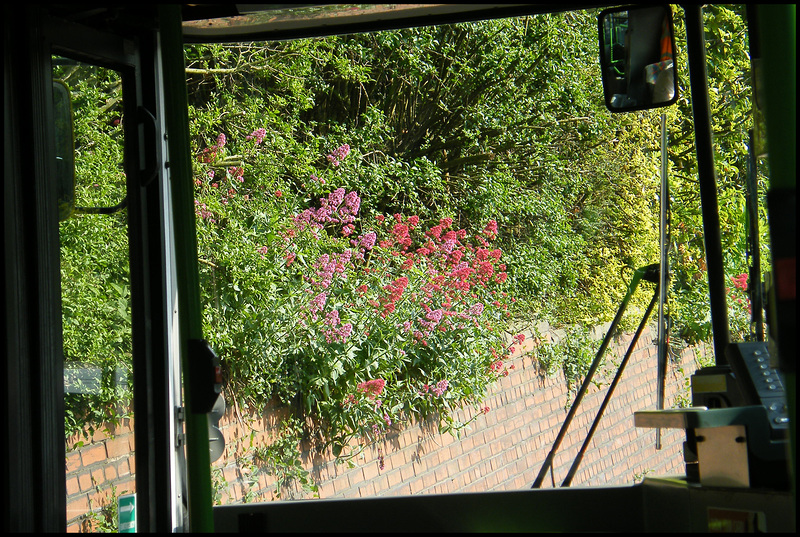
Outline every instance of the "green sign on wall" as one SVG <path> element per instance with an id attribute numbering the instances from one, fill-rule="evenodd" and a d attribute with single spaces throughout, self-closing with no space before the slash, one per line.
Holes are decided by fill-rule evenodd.
<path id="1" fill-rule="evenodd" d="M 118 529 L 119 533 L 136 533 L 136 496 L 134 492 L 133 494 L 122 495 L 118 497 Z"/>

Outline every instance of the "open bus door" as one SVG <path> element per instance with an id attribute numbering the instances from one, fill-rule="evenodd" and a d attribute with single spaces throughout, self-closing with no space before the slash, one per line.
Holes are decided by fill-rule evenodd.
<path id="1" fill-rule="evenodd" d="M 4 6 L 5 242 L 6 336 L 9 364 L 6 373 L 9 420 L 6 438 L 9 446 L 5 475 L 8 501 L 4 519 L 7 528 L 19 531 L 65 531 L 65 452 L 64 397 L 91 394 L 106 372 L 66 356 L 62 334 L 61 292 L 68 292 L 71 281 L 60 281 L 59 270 L 70 250 L 59 242 L 59 221 L 84 212 L 82 233 L 101 233 L 100 227 L 114 219 L 115 237 L 128 243 L 127 259 L 107 259 L 97 252 L 97 265 L 120 262 L 128 266 L 129 282 L 98 281 L 98 297 L 117 292 L 123 303 L 130 296 L 130 320 L 121 328 L 119 352 L 128 355 L 130 371 L 117 372 L 123 385 L 132 380 L 135 447 L 135 462 L 123 470 L 130 474 L 135 500 L 128 508 L 136 514 L 128 528 L 143 531 L 179 531 L 188 528 L 187 476 L 184 423 L 193 421 L 185 409 L 179 357 L 186 352 L 188 338 L 180 328 L 179 287 L 178 239 L 192 234 L 174 230 L 182 204 L 173 202 L 169 169 L 164 71 L 155 7 L 138 10 L 129 20 L 109 18 L 104 10 L 32 6 Z M 99 162 L 97 174 L 117 178 L 115 199 L 101 206 L 80 207 L 82 200 L 73 198 L 75 177 L 70 118 L 70 93 L 61 75 L 77 81 L 94 77 L 118 88 L 118 99 L 106 104 L 118 113 L 113 125 L 120 149 L 119 162 Z M 64 386 L 71 373 L 80 383 Z M 95 337 L 87 325 L 84 338 Z M 97 189 L 107 187 L 98 179 Z"/>
<path id="2" fill-rule="evenodd" d="M 54 55 L 118 72 L 124 93 L 125 197 L 130 270 L 132 356 L 136 444 L 137 531 L 372 531 L 386 521 L 386 513 L 408 513 L 395 518 L 395 531 L 710 531 L 722 527 L 743 511 L 752 527 L 794 531 L 794 475 L 790 477 L 792 494 L 782 488 L 722 487 L 687 481 L 663 483 L 654 478 L 632 487 L 542 490 L 349 500 L 326 500 L 212 507 L 207 412 L 212 409 L 218 389 L 213 352 L 203 343 L 200 322 L 183 56 L 183 41 L 243 41 L 293 38 L 565 10 L 574 6 L 514 6 L 438 5 L 390 13 L 366 8 L 366 16 L 338 17 L 338 27 L 328 17 L 277 17 L 269 5 L 241 15 L 234 5 L 204 5 L 102 8 L 31 5 L 4 9 L 4 219 L 6 382 L 8 416 L 4 524 L 11 531 L 63 531 L 65 522 L 64 487 L 64 365 L 59 273 L 58 204 L 59 151 L 51 133 L 55 115 L 52 67 Z M 770 357 L 779 359 L 788 401 L 786 416 L 792 470 L 795 462 L 795 138 L 795 15 L 793 6 L 758 6 L 772 183 L 769 202 L 773 247 L 773 285 Z M 711 133 L 708 119 L 701 8 L 686 6 L 688 52 L 707 248 L 715 349 L 718 366 L 735 361 L 739 377 L 756 378 L 759 354 L 739 346 L 729 351 L 721 267 L 715 264 L 719 246 Z M 751 386 L 743 396 L 745 403 L 710 414 L 696 409 L 679 415 L 642 415 L 642 426 L 679 426 L 691 437 L 733 420 L 736 426 L 764 423 L 761 386 Z M 639 109 L 642 86 L 626 78 L 606 100 L 617 111 Z M 675 101 L 675 82 L 663 76 L 658 106 Z M 754 442 L 769 442 L 772 426 L 757 427 Z M 195 381 L 180 373 L 186 371 L 204 365 Z M 615 44 L 620 44 L 621 27 L 614 27 Z M 616 74 L 627 73 L 615 62 Z"/>

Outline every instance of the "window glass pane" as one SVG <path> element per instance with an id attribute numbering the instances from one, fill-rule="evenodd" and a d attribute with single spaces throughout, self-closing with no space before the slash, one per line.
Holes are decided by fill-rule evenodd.
<path id="1" fill-rule="evenodd" d="M 75 210 L 60 225 L 64 368 L 66 484 L 67 488 L 67 524 L 70 531 L 117 531 L 117 498 L 135 492 L 135 464 L 133 431 L 131 313 L 127 211 L 121 206 L 126 194 L 126 179 L 123 171 L 122 78 L 115 71 L 61 57 L 53 57 L 53 78 L 69 90 L 73 112 L 75 183 Z"/>
<path id="2" fill-rule="evenodd" d="M 597 45 L 597 10 L 291 41 L 186 47 L 190 109 L 195 147 L 195 198 L 206 336 L 222 359 L 228 411 L 220 424 L 228 444 L 213 468 L 219 504 L 313 497 L 329 498 L 530 488 L 635 273 L 659 258 L 660 134 L 668 138 L 670 189 L 681 202 L 672 205 L 672 331 L 688 346 L 672 348 L 666 407 L 687 405 L 694 348 L 708 339 L 706 277 L 694 162 L 679 148 L 689 112 L 682 106 L 610 116 L 604 105 Z M 630 418 L 633 410 L 655 407 L 656 388 L 628 373 L 615 393 L 620 411 L 607 413 L 572 485 L 621 485 L 640 480 L 656 457 L 659 474 L 683 473 L 681 431 L 663 432 L 659 451 L 650 432 L 635 429 Z M 601 378 L 593 379 L 579 424 L 573 424 L 545 486 L 556 486 L 568 471 L 601 401 L 594 388 L 608 386 L 630 340 L 621 338 L 607 350 Z M 748 104 L 739 112 L 717 100 L 714 108 L 740 128 L 726 141 L 732 170 L 747 168 L 735 146 L 746 139 Z M 650 301 L 650 285 L 642 284 L 633 295 L 619 328 L 632 335 Z M 740 283 L 746 257 L 739 245 L 726 260 L 726 272 Z M 725 180 L 725 206 L 745 203 L 732 175 Z M 751 316 L 743 295 L 735 304 L 744 330 Z M 738 29 L 744 18 L 720 12 L 717 20 Z M 750 60 L 739 42 L 735 61 L 745 73 Z M 739 209 L 724 215 L 731 229 L 739 228 Z M 655 361 L 639 358 L 650 367 L 642 377 L 656 379 Z M 730 85 L 723 70 L 715 75 L 717 87 Z M 678 60 L 679 79 L 687 80 L 687 67 Z M 512 310 L 518 323 L 503 324 Z M 659 113 L 665 114 L 667 129 L 661 131 Z"/>

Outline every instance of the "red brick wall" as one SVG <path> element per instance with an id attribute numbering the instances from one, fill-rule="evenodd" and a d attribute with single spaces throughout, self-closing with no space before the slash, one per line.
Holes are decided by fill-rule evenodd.
<path id="1" fill-rule="evenodd" d="M 477 417 L 459 441 L 449 434 L 439 434 L 432 422 L 416 423 L 403 430 L 391 432 L 352 461 L 355 467 L 335 462 L 331 452 L 320 454 L 304 448 L 303 463 L 319 487 L 319 498 L 338 498 L 521 489 L 531 487 L 567 415 L 568 396 L 566 382 L 562 374 L 544 379 L 528 346 L 518 350 L 512 371 L 494 386 L 485 402 L 490 411 Z M 571 485 L 630 485 L 645 474 L 683 474 L 682 444 L 685 436 L 682 430 L 662 430 L 662 449 L 655 449 L 655 431 L 634 428 L 633 411 L 656 408 L 656 351 L 653 334 L 648 331 L 641 336 Z M 273 500 L 274 481 L 244 456 L 252 438 L 253 445 L 262 445 L 274 435 L 281 416 L 267 411 L 263 416 L 239 417 L 231 409 L 220 423 L 227 443 L 226 453 L 214 464 L 225 480 L 221 503 Z M 559 487 L 584 441 L 617 367 L 611 363 L 597 372 L 601 387 L 590 387 L 553 461 L 553 478 Z M 696 368 L 696 349 L 687 349 L 669 367 L 666 389 L 665 407 L 672 407 L 689 398 L 688 379 Z M 632 336 L 624 336 L 610 346 L 605 357 L 618 364 L 628 347 Z M 457 418 L 465 422 L 476 414 L 471 407 L 458 412 Z M 283 491 L 283 498 L 304 496 L 296 489 Z M 549 475 L 543 486 L 552 487 Z"/>
<path id="2" fill-rule="evenodd" d="M 392 432 L 354 458 L 351 465 L 336 462 L 330 452 L 319 454 L 304 446 L 302 460 L 319 489 L 319 498 L 335 498 L 523 489 L 531 487 L 567 415 L 568 393 L 563 374 L 543 378 L 529 345 L 519 349 L 513 361 L 514 368 L 492 388 L 484 403 L 491 411 L 479 415 L 458 440 L 449 434 L 439 434 L 433 422 L 422 422 Z M 683 430 L 662 430 L 662 450 L 655 450 L 655 431 L 633 427 L 633 411 L 656 408 L 656 351 L 653 333 L 645 332 L 638 342 L 571 486 L 630 485 L 647 473 L 658 475 L 683 474 L 682 446 Z M 80 531 L 82 515 L 89 511 L 89 500 L 96 510 L 110 495 L 114 484 L 118 495 L 134 491 L 133 420 L 114 429 L 114 437 L 98 431 L 92 443 L 67 454 L 68 523 L 70 531 Z M 213 466 L 221 503 L 273 500 L 274 478 L 261 471 L 248 455 L 250 446 L 264 445 L 277 434 L 283 412 L 270 410 L 259 416 L 245 416 L 230 408 L 221 422 L 227 445 L 225 453 Z M 624 336 L 610 346 L 606 354 L 608 365 L 599 369 L 596 379 L 602 386 L 589 389 L 555 457 L 552 472 L 556 487 L 561 484 L 584 440 L 619 363 L 630 342 L 630 336 Z M 688 397 L 688 379 L 697 367 L 696 349 L 689 349 L 669 364 L 665 407 L 672 407 Z M 475 415 L 472 407 L 459 411 L 457 418 L 465 422 Z M 303 496 L 296 488 L 283 491 L 283 499 Z M 552 487 L 550 474 L 542 486 Z"/>
<path id="3" fill-rule="evenodd" d="M 66 452 L 67 527 L 69 532 L 90 531 L 95 526 L 84 516 L 91 511 L 96 511 L 115 500 L 111 497 L 135 492 L 135 459 L 134 450 L 133 419 L 125 419 L 120 425 L 97 428 L 88 441 L 79 434 L 67 439 L 67 446 L 74 446 L 77 442 L 84 441 L 84 447 Z"/>

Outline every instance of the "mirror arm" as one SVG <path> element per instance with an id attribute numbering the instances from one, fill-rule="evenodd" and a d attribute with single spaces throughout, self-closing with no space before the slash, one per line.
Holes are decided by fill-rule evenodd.
<path id="1" fill-rule="evenodd" d="M 112 214 L 120 211 L 126 208 L 128 203 L 127 195 L 122 201 L 116 205 L 111 207 L 75 207 L 74 212 L 82 214 Z"/>

